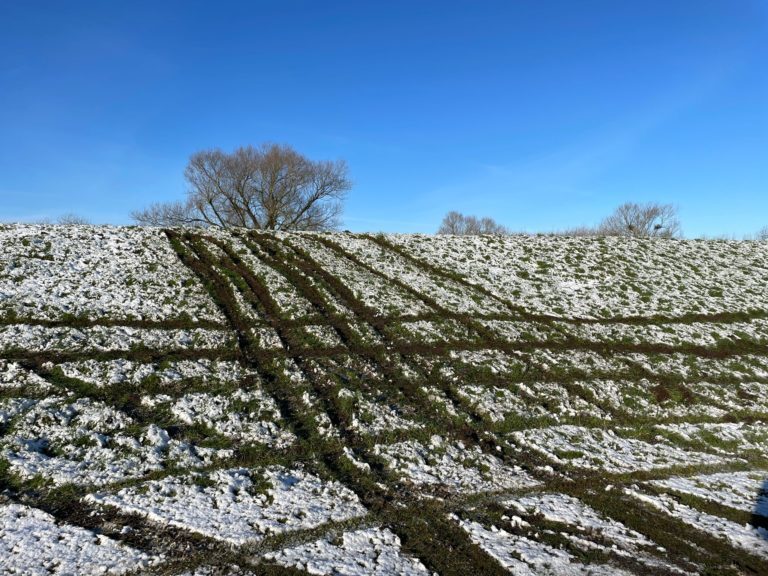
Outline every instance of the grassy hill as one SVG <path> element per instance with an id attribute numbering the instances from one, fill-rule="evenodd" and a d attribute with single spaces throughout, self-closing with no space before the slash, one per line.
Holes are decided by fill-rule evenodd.
<path id="1" fill-rule="evenodd" d="M 768 249 L 766 242 L 333 234 L 282 234 L 71 226 L 0 226 L 0 565 L 6 573 L 52 573 L 259 574 L 768 574 Z"/>

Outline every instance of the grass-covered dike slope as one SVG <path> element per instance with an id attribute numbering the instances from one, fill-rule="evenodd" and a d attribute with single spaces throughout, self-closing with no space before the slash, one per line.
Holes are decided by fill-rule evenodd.
<path id="1" fill-rule="evenodd" d="M 238 231 L 0 225 L 0 572 L 7 574 L 435 574 L 648 574 L 768 574 L 768 243 L 525 236 L 498 237 L 338 234 L 279 234 Z"/>

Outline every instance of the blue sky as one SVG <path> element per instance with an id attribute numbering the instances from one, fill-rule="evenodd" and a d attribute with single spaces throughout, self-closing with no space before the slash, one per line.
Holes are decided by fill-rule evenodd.
<path id="1" fill-rule="evenodd" d="M 313 159 L 347 159 L 355 185 L 346 204 L 345 229 L 433 232 L 448 209 L 492 217 L 516 230 L 543 231 L 594 223 L 624 200 L 676 203 L 687 236 L 751 233 L 768 224 L 768 0 L 567 0 L 327 2 L 303 1 L 243 2 L 110 2 L 5 0 L 0 8 L 0 220 L 30 220 L 74 212 L 99 223 L 130 223 L 129 212 L 151 202 L 183 198 L 185 187 L 182 173 L 188 157 L 195 150 L 270 141 L 290 144 Z"/>

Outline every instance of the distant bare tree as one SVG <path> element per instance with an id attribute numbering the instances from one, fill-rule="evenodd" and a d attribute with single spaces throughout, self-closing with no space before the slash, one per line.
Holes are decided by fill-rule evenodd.
<path id="1" fill-rule="evenodd" d="M 185 202 L 180 202 L 154 203 L 144 210 L 133 211 L 131 214 L 132 219 L 142 226 L 205 226 L 204 222 L 200 221 L 195 214 L 194 208 L 189 201 Z"/>
<path id="2" fill-rule="evenodd" d="M 437 232 L 439 234 L 463 234 L 466 228 L 465 223 L 465 217 L 460 213 L 456 211 L 450 211 L 445 216 Z"/>
<path id="3" fill-rule="evenodd" d="M 600 236 L 601 234 L 597 228 L 586 226 L 577 227 L 555 232 L 552 234 L 559 236 L 583 237 L 590 236 Z"/>
<path id="4" fill-rule="evenodd" d="M 81 216 L 77 215 L 73 213 L 66 213 L 57 219 L 57 224 L 68 225 L 88 225 L 92 223 L 89 220 Z"/>
<path id="5" fill-rule="evenodd" d="M 768 240 L 768 226 L 766 226 L 757 232 L 756 237 L 757 240 Z"/>
<path id="6" fill-rule="evenodd" d="M 509 234 L 509 230 L 488 217 L 480 218 L 473 216 L 467 216 L 455 211 L 450 211 L 445 216 L 437 232 L 438 234 L 459 235 L 481 235 L 485 234 L 496 235 L 504 235 Z"/>
<path id="7" fill-rule="evenodd" d="M 672 238 L 680 235 L 681 229 L 676 208 L 669 204 L 647 203 L 648 204 L 626 203 L 620 206 L 609 216 L 602 221 L 596 230 L 599 235 L 612 236 L 645 237 Z"/>
<path id="8" fill-rule="evenodd" d="M 142 225 L 163 226 L 243 227 L 254 229 L 287 230 L 323 230 L 337 228 L 342 210 L 342 203 L 351 185 L 346 164 L 342 161 L 311 161 L 287 145 L 266 144 L 256 148 L 251 146 L 241 147 L 229 154 L 217 149 L 201 151 L 192 155 L 184 173 L 189 186 L 186 202 L 154 203 L 149 208 L 131 213 L 133 219 Z"/>

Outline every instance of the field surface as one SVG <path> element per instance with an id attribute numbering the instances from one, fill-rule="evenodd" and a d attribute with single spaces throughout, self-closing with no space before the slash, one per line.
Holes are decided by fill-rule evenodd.
<path id="1" fill-rule="evenodd" d="M 605 575 L 768 574 L 768 242 L 759 242 L 334 234 L 284 234 L 66 226 L 0 226 L 0 570 L 3 574 L 342 575 Z"/>

